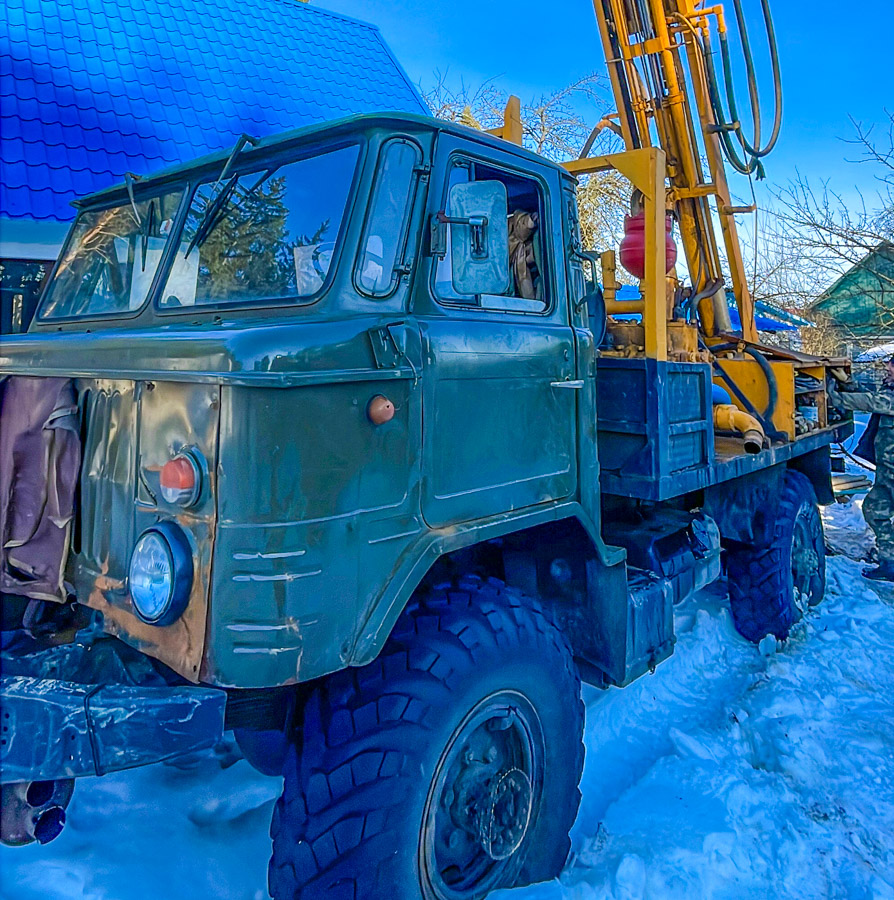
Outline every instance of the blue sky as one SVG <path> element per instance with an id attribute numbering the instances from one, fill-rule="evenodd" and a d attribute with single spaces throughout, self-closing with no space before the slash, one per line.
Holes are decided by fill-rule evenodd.
<path id="1" fill-rule="evenodd" d="M 858 187 L 869 197 L 876 189 L 871 168 L 846 163 L 859 152 L 842 141 L 854 135 L 848 114 L 867 124 L 884 121 L 886 106 L 894 111 L 894 70 L 890 46 L 894 13 L 891 0 L 867 0 L 851 4 L 821 0 L 771 0 L 780 47 L 785 103 L 782 135 L 776 150 L 767 161 L 768 180 L 782 186 L 799 171 L 813 180 L 831 179 L 833 187 L 851 198 Z M 377 24 L 413 80 L 430 86 L 436 68 L 472 85 L 489 78 L 524 98 L 555 90 L 592 71 L 605 71 L 591 0 L 405 0 L 312 0 L 313 4 Z M 743 0 L 751 24 L 750 37 L 757 53 L 765 46 L 758 0 Z M 762 52 L 757 61 L 764 77 L 764 103 L 769 117 L 772 101 L 769 67 Z M 733 184 L 735 191 L 745 194 L 748 185 Z"/>

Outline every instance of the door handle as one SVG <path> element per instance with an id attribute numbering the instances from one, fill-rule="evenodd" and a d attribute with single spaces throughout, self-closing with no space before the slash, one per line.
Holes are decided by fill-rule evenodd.
<path id="1" fill-rule="evenodd" d="M 576 390 L 581 390 L 584 386 L 584 380 L 567 380 L 565 381 L 559 381 L 551 382 L 551 387 L 558 388 Z"/>

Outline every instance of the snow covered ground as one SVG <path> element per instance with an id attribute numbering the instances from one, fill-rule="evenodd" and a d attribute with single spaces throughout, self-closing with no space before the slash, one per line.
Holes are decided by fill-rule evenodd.
<path id="1" fill-rule="evenodd" d="M 494 900 L 642 900 L 660 898 L 731 900 L 745 898 L 894 898 L 894 588 L 872 589 L 860 576 L 860 563 L 843 555 L 828 558 L 828 596 L 782 648 L 770 640 L 756 648 L 735 634 L 721 585 L 678 610 L 676 654 L 655 672 L 623 690 L 587 691 L 587 750 L 581 811 L 574 829 L 574 853 L 560 881 L 493 895 Z M 45 848 L 0 849 L 0 896 L 5 900 L 219 900 L 259 900 L 266 897 L 267 826 L 280 781 L 257 774 L 244 762 L 204 757 L 185 770 L 163 765 L 79 783 L 62 837 Z M 827 536 L 832 549 L 857 557 L 871 545 L 856 501 L 827 511 Z"/>

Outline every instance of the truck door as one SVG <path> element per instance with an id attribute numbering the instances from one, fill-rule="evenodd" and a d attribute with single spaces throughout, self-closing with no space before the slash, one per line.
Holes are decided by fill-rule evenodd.
<path id="1" fill-rule="evenodd" d="M 507 188 L 510 240 L 510 286 L 503 295 L 459 295 L 453 286 L 450 248 L 443 259 L 432 258 L 427 288 L 419 291 L 416 309 L 423 341 L 423 516 L 429 525 L 435 527 L 481 518 L 570 497 L 577 489 L 575 426 L 577 388 L 573 332 L 568 321 L 562 258 L 552 245 L 552 235 L 562 235 L 560 204 L 551 200 L 548 180 L 519 168 L 517 158 L 491 150 L 483 160 L 480 147 L 442 135 L 428 213 L 450 212 L 448 199 L 451 186 L 468 181 L 498 180 Z"/>

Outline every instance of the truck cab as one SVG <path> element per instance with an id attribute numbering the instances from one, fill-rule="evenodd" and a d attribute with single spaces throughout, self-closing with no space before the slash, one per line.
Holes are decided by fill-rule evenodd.
<path id="1" fill-rule="evenodd" d="M 258 141 L 84 199 L 28 335 L 5 337 L 0 348 L 3 513 L 4 708 L 13 719 L 2 749 L 5 841 L 26 843 L 56 829 L 74 778 L 148 763 L 209 746 L 231 727 L 251 762 L 286 779 L 276 818 L 270 882 L 273 897 L 320 896 L 347 877 L 361 896 L 378 896 L 364 877 L 396 884 L 398 897 L 481 897 L 492 888 L 552 877 L 564 860 L 582 758 L 579 683 L 626 685 L 673 652 L 673 604 L 721 575 L 721 548 L 742 569 L 783 529 L 783 554 L 770 563 L 773 610 L 759 609 L 743 578 L 740 628 L 784 638 L 804 606 L 822 598 L 822 535 L 815 502 L 828 499 L 828 443 L 849 427 L 831 416 L 801 441 L 768 438 L 758 453 L 746 453 L 741 433 L 714 435 L 711 363 L 636 357 L 605 341 L 605 315 L 579 239 L 573 174 L 519 147 L 462 126 L 399 114 L 358 117 Z M 22 483 L 60 500 L 52 519 Z M 22 463 L 22 446 L 47 447 L 43 462 Z M 385 781 L 391 798 L 383 807 L 364 786 Z"/>

